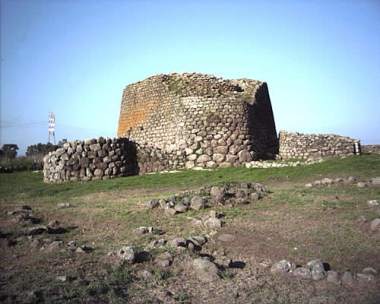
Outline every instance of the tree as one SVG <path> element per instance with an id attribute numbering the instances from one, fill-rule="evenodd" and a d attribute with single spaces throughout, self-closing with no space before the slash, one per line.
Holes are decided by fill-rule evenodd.
<path id="1" fill-rule="evenodd" d="M 42 157 L 52 151 L 56 150 L 59 147 L 56 145 L 54 145 L 50 143 L 45 144 L 39 143 L 38 144 L 32 145 L 31 145 L 27 147 L 26 156 L 31 157 Z"/>
<path id="2" fill-rule="evenodd" d="M 17 145 L 15 144 L 5 144 L 2 146 L 3 156 L 5 158 L 12 159 L 16 158 L 17 154 L 17 150 L 19 149 Z"/>
<path id="3" fill-rule="evenodd" d="M 59 146 L 63 146 L 63 144 L 68 142 L 66 138 L 64 138 L 60 140 L 57 145 Z"/>

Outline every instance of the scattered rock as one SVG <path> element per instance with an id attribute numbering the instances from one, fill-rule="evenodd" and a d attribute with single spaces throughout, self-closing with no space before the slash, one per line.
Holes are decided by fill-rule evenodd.
<path id="1" fill-rule="evenodd" d="M 174 208 L 178 213 L 182 213 L 187 211 L 188 210 L 188 206 L 182 203 L 177 203 L 179 204 L 176 204 Z"/>
<path id="2" fill-rule="evenodd" d="M 365 283 L 374 282 L 375 280 L 375 276 L 373 274 L 363 273 L 358 273 L 356 276 L 357 279 L 359 283 Z"/>
<path id="3" fill-rule="evenodd" d="M 313 186 L 313 184 L 312 183 L 309 183 L 305 184 L 305 187 L 308 188 L 312 188 Z"/>
<path id="4" fill-rule="evenodd" d="M 172 240 L 169 242 L 169 246 L 170 244 L 171 246 L 176 248 L 177 247 L 186 247 L 186 240 L 183 238 L 176 238 Z"/>
<path id="5" fill-rule="evenodd" d="M 23 206 L 18 207 L 12 211 L 7 212 L 8 215 L 14 215 L 21 214 L 30 213 L 32 212 L 32 208 L 31 207 L 27 205 L 23 205 Z"/>
<path id="6" fill-rule="evenodd" d="M 49 244 L 46 248 L 46 252 L 53 252 L 57 250 L 63 246 L 63 241 L 53 241 L 53 242 Z"/>
<path id="7" fill-rule="evenodd" d="M 373 269 L 375 268 L 369 267 L 367 267 L 363 269 L 362 272 L 362 273 L 375 275 L 377 274 L 377 270 Z"/>
<path id="8" fill-rule="evenodd" d="M 217 265 L 218 265 L 224 268 L 228 268 L 232 266 L 233 264 L 232 260 L 229 258 L 223 255 L 221 256 L 216 256 L 213 262 Z"/>
<path id="9" fill-rule="evenodd" d="M 67 276 L 63 276 L 65 275 L 61 276 L 57 276 L 56 279 L 56 280 L 62 282 L 66 282 L 68 280 Z"/>
<path id="10" fill-rule="evenodd" d="M 192 264 L 195 272 L 199 280 L 203 282 L 211 282 L 216 280 L 219 278 L 218 273 L 218 269 L 214 263 L 205 258 L 197 258 L 195 259 L 194 259 Z"/>
<path id="11" fill-rule="evenodd" d="M 368 186 L 368 184 L 364 182 L 358 182 L 357 185 L 358 188 L 364 188 Z"/>
<path id="12" fill-rule="evenodd" d="M 200 246 L 202 246 L 207 242 L 207 238 L 203 236 L 193 236 L 189 237 L 186 241 L 187 243 L 192 242 L 194 245 L 202 247 Z"/>
<path id="13" fill-rule="evenodd" d="M 165 214 L 171 216 L 175 216 L 173 215 L 177 214 L 177 210 L 176 210 L 173 208 L 166 208 L 165 210 Z"/>
<path id="14" fill-rule="evenodd" d="M 347 271 L 343 273 L 341 280 L 342 280 L 342 284 L 346 286 L 352 287 L 354 284 L 355 283 L 354 278 L 351 272 Z"/>
<path id="15" fill-rule="evenodd" d="M 59 203 L 58 202 L 57 207 L 61 209 L 66 208 L 70 208 L 71 206 L 71 204 L 69 203 Z"/>
<path id="16" fill-rule="evenodd" d="M 329 178 L 323 178 L 321 181 L 322 184 L 325 185 L 331 185 L 333 182 L 333 180 Z"/>
<path id="17" fill-rule="evenodd" d="M 73 241 L 69 241 L 67 244 L 67 246 L 68 250 L 73 251 L 75 251 L 77 247 L 77 245 L 76 241 L 72 240 Z"/>
<path id="18" fill-rule="evenodd" d="M 299 278 L 302 279 L 312 279 L 312 271 L 311 273 L 310 269 L 303 267 L 298 267 L 292 272 L 294 276 Z"/>
<path id="19" fill-rule="evenodd" d="M 138 235 L 141 235 L 146 234 L 150 232 L 150 230 L 153 230 L 153 227 L 147 227 L 141 226 L 143 227 L 139 227 L 135 229 L 134 228 L 134 233 Z"/>
<path id="20" fill-rule="evenodd" d="M 75 250 L 75 252 L 80 254 L 85 253 L 86 253 L 84 249 L 80 247 L 77 247 Z"/>
<path id="21" fill-rule="evenodd" d="M 208 228 L 213 229 L 218 229 L 222 227 L 222 221 L 220 219 L 213 217 L 211 217 L 204 221 L 204 225 Z"/>
<path id="22" fill-rule="evenodd" d="M 286 260 L 282 260 L 272 265 L 271 270 L 272 273 L 287 273 L 293 271 L 295 268 L 295 264 L 292 263 Z"/>
<path id="23" fill-rule="evenodd" d="M 377 219 L 372 220 L 370 224 L 370 228 L 372 232 L 373 231 L 380 230 L 380 218 L 375 218 Z"/>
<path id="24" fill-rule="evenodd" d="M 378 206 L 380 205 L 378 200 L 368 200 L 367 202 L 368 206 L 373 207 Z"/>
<path id="25" fill-rule="evenodd" d="M 130 263 L 131 264 L 135 262 L 136 258 L 136 253 L 135 249 L 131 246 L 125 246 L 118 250 L 116 254 L 119 259 L 124 262 Z"/>
<path id="26" fill-rule="evenodd" d="M 370 179 L 370 183 L 373 185 L 378 186 L 380 185 L 380 177 L 375 177 Z"/>
<path id="27" fill-rule="evenodd" d="M 339 276 L 338 272 L 330 270 L 328 271 L 327 272 L 327 278 L 326 280 L 331 283 L 338 285 L 342 284 L 341 283 L 340 279 L 339 281 Z"/>
<path id="28" fill-rule="evenodd" d="M 155 208 L 159 206 L 159 200 L 155 199 L 153 199 L 149 201 L 145 204 L 147 208 L 151 209 Z"/>
<path id="29" fill-rule="evenodd" d="M 37 235 L 42 234 L 48 231 L 47 227 L 42 225 L 38 225 L 40 226 L 36 226 L 25 229 L 24 234 L 27 235 Z"/>
<path id="30" fill-rule="evenodd" d="M 137 277 L 142 279 L 147 280 L 151 278 L 153 277 L 151 276 L 153 276 L 151 272 L 147 270 L 139 270 L 137 273 Z"/>
<path id="31" fill-rule="evenodd" d="M 225 191 L 224 187 L 213 186 L 212 188 L 211 186 L 210 193 L 211 199 L 216 203 L 223 203 L 225 196 Z"/>
<path id="32" fill-rule="evenodd" d="M 191 209 L 198 210 L 205 208 L 205 202 L 204 198 L 203 198 L 199 196 L 194 196 L 191 200 L 191 201 L 190 205 Z"/>
<path id="33" fill-rule="evenodd" d="M 150 243 L 148 246 L 150 248 L 155 248 L 164 246 L 167 242 L 165 239 L 157 239 L 159 240 L 154 240 L 151 242 Z"/>
<path id="34" fill-rule="evenodd" d="M 172 264 L 173 260 L 173 259 L 172 255 L 168 252 L 165 252 L 156 257 L 155 262 L 158 266 L 163 267 L 168 267 Z"/>
<path id="35" fill-rule="evenodd" d="M 93 251 L 95 249 L 91 246 L 87 245 L 83 245 L 79 247 L 78 247 L 77 251 L 79 248 L 85 253 L 89 253 Z"/>
<path id="36" fill-rule="evenodd" d="M 323 264 L 321 260 L 317 259 L 315 260 L 309 261 L 307 264 L 307 266 L 310 270 L 311 271 L 312 279 L 317 281 L 318 280 L 324 279 L 326 276 L 327 275 Z"/>

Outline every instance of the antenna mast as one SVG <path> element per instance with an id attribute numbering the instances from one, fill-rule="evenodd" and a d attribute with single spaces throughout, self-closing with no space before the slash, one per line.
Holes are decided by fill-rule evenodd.
<path id="1" fill-rule="evenodd" d="M 49 112 L 48 125 L 48 143 L 51 143 L 51 139 L 53 139 L 53 144 L 55 145 L 56 142 L 55 137 L 55 114 L 53 112 Z"/>

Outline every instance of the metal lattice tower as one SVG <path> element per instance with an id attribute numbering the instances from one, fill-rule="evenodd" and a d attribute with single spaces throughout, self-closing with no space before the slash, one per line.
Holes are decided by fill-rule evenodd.
<path id="1" fill-rule="evenodd" d="M 56 126 L 55 119 L 55 114 L 53 112 L 49 112 L 48 125 L 48 143 L 51 143 L 51 139 L 53 139 L 53 144 L 55 145 L 56 140 L 55 139 L 55 124 Z"/>

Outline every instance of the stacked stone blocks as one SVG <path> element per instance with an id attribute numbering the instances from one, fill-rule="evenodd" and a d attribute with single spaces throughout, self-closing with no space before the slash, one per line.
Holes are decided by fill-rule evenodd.
<path id="1" fill-rule="evenodd" d="M 360 154 L 360 141 L 349 137 L 346 137 L 333 134 L 310 134 L 294 133 L 283 131 L 279 132 L 279 155 L 281 159 L 303 159 L 322 158 L 336 156 L 346 156 Z"/>

